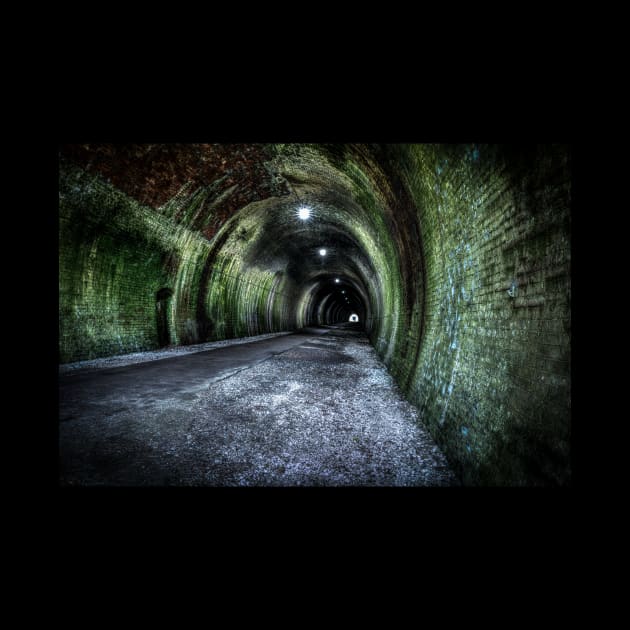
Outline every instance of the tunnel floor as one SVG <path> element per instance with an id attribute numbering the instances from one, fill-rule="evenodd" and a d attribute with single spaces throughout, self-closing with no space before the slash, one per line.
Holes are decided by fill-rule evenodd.
<path id="1" fill-rule="evenodd" d="M 350 325 L 317 329 L 145 363 L 98 370 L 77 371 L 59 376 L 60 412 L 60 485 L 67 486 L 441 486 L 460 485 L 438 447 L 419 421 L 417 409 L 405 401 L 365 335 Z"/>

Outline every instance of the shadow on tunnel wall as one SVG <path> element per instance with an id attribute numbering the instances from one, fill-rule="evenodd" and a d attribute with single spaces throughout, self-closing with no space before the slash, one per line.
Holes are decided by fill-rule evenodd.
<path id="1" fill-rule="evenodd" d="M 508 425 L 503 432 L 494 434 L 486 444 L 484 458 L 477 461 L 473 461 L 465 468 L 460 464 L 456 467 L 465 485 L 498 486 L 571 486 L 571 470 L 567 463 L 569 456 L 568 450 L 545 439 L 541 435 L 525 426 Z"/>
<path id="2" fill-rule="evenodd" d="M 156 299 L 156 319 L 158 338 L 158 343 L 160 347 L 164 347 L 170 345 L 170 336 L 168 316 L 169 304 L 169 298 L 171 298 L 173 294 L 172 289 L 166 288 L 162 288 L 157 292 Z"/>

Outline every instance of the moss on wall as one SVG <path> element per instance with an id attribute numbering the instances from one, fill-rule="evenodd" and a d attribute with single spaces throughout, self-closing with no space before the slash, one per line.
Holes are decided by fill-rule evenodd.
<path id="1" fill-rule="evenodd" d="M 239 233 L 231 233 L 229 224 L 224 227 L 229 238 L 218 237 L 212 242 L 158 210 L 143 206 L 101 178 L 62 158 L 60 162 L 59 198 L 59 358 L 61 363 L 157 348 L 160 344 L 158 308 L 166 309 L 167 337 L 172 345 L 192 343 L 294 329 L 296 318 L 289 304 L 295 297 L 292 283 L 275 272 L 244 264 L 245 243 Z M 192 194 L 180 201 L 179 211 L 186 216 L 200 203 L 198 194 Z M 167 288 L 171 295 L 158 306 L 158 292 Z M 241 222 L 256 232 L 257 226 L 243 218 Z"/>
<path id="2" fill-rule="evenodd" d="M 482 146 L 430 147 L 410 147 L 405 157 L 406 184 L 415 201 L 426 254 L 426 323 L 412 382 L 406 388 L 411 400 L 420 407 L 425 422 L 467 484 L 564 484 L 570 480 L 569 452 L 570 440 L 570 177 L 568 148 L 561 146 L 544 146 L 524 151 Z M 512 155 L 520 156 L 515 165 Z"/>
<path id="3" fill-rule="evenodd" d="M 110 186 L 67 163 L 61 163 L 59 194 L 59 345 L 60 361 L 64 362 L 135 351 L 157 347 L 156 297 L 158 290 L 173 285 L 173 276 L 162 265 L 168 249 L 156 230 L 147 228 L 141 208 Z"/>

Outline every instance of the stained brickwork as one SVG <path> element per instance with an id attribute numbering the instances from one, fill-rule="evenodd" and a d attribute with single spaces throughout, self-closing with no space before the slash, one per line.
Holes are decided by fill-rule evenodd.
<path id="1" fill-rule="evenodd" d="M 544 146 L 512 150 L 520 157 L 528 154 L 529 160 L 517 161 L 500 147 L 473 146 L 446 149 L 434 147 L 409 152 L 414 165 L 407 183 L 417 203 L 426 257 L 425 331 L 409 395 L 422 411 L 424 419 L 467 484 L 529 484 L 565 483 L 569 480 L 570 424 L 571 285 L 570 208 L 570 166 L 567 146 Z"/>

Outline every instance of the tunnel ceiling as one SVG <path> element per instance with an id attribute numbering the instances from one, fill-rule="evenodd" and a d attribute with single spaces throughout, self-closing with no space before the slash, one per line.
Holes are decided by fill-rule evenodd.
<path id="1" fill-rule="evenodd" d="M 386 269 L 388 265 L 375 261 L 385 254 L 394 255 L 394 247 L 382 221 L 393 201 L 390 182 L 377 161 L 383 149 L 340 145 L 176 145 L 86 145 L 62 145 L 61 153 L 89 172 L 95 172 L 139 203 L 169 216 L 178 223 L 212 242 L 220 243 L 227 238 L 237 241 L 231 246 L 246 267 L 282 274 L 302 294 L 298 301 L 302 306 L 303 322 L 347 320 L 350 314 L 357 312 L 363 321 L 380 299 L 377 268 Z M 300 220 L 296 211 L 303 206 L 308 207 L 311 214 L 307 220 Z M 339 278 L 347 289 L 346 295 L 334 290 L 334 278 Z M 329 303 L 327 308 L 321 309 L 323 299 Z"/>
<path id="2" fill-rule="evenodd" d="M 219 144 L 61 144 L 61 153 L 81 165 L 88 171 L 99 173 L 117 188 L 144 205 L 158 209 L 177 198 L 181 199 L 197 190 L 210 193 L 213 199 L 205 207 L 212 205 L 213 221 L 207 221 L 207 214 L 201 212 L 195 217 L 187 217 L 175 212 L 174 219 L 187 223 L 188 227 L 202 232 L 210 240 L 223 222 L 238 210 L 252 201 L 275 195 L 288 194 L 286 183 L 267 171 L 265 165 L 270 157 L 269 150 L 263 145 Z"/>

